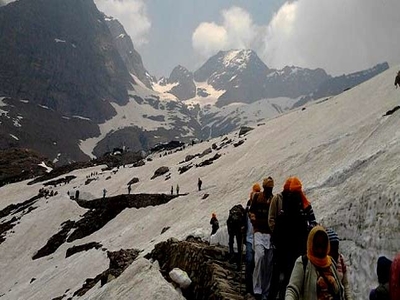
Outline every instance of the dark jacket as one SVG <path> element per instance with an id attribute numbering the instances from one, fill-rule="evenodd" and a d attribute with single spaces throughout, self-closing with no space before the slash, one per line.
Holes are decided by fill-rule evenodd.
<path id="1" fill-rule="evenodd" d="M 212 233 L 210 234 L 215 234 L 219 228 L 219 223 L 216 217 L 212 217 L 210 221 L 210 223 L 212 226 Z"/>
<path id="2" fill-rule="evenodd" d="M 253 197 L 252 203 L 250 207 L 251 222 L 253 226 L 254 232 L 258 232 L 271 234 L 270 228 L 268 224 L 268 218 L 270 205 L 273 195 L 267 195 L 263 192 L 259 192 L 261 193 L 256 193 Z"/>
<path id="3" fill-rule="evenodd" d="M 395 84 L 396 88 L 398 84 L 400 87 L 400 72 L 399 72 L 396 77 L 395 80 L 394 86 Z"/>

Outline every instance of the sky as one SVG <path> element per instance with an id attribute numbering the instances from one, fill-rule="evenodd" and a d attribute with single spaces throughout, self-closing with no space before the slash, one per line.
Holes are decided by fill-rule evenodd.
<path id="1" fill-rule="evenodd" d="M 400 133 L 398 129 L 399 113 L 383 118 L 384 113 L 399 103 L 399 92 L 393 85 L 393 79 L 398 69 L 392 68 L 368 81 L 326 101 L 308 105 L 305 110 L 294 110 L 265 122 L 240 139 L 235 131 L 227 136 L 235 142 L 242 138 L 245 142 L 237 148 L 230 144 L 218 151 L 222 156 L 212 164 L 199 168 L 193 168 L 179 175 L 180 162 L 190 155 L 201 153 L 214 143 L 220 145 L 225 137 L 219 137 L 162 157 L 157 152 L 151 155 L 152 160 L 140 167 L 103 170 L 104 165 L 76 170 L 58 177 L 77 176 L 69 184 L 47 187 L 59 193 L 50 199 L 40 198 L 36 204 L 37 208 L 26 214 L 24 210 L 0 219 L 0 223 L 23 215 L 14 228 L 6 233 L 6 240 L 0 244 L 0 266 L 8 272 L 0 272 L 0 295 L 4 294 L 1 299 L 51 299 L 66 294 L 66 298 L 71 297 L 87 278 L 93 278 L 109 267 L 106 251 L 93 249 L 65 258 L 66 249 L 91 242 L 99 242 L 109 251 L 134 248 L 143 250 L 141 257 L 151 251 L 157 243 L 172 237 L 182 240 L 191 234 L 208 240 L 211 229 L 209 222 L 212 212 L 216 213 L 221 227 L 215 236 L 226 244 L 226 222 L 230 208 L 237 203 L 246 204 L 252 184 L 271 174 L 275 182 L 274 194 L 280 192 L 287 177 L 293 175 L 300 177 L 307 198 L 311 201 L 317 220 L 326 226 L 332 226 L 341 239 L 340 248 L 346 259 L 355 300 L 368 299 L 369 290 L 377 286 L 376 261 L 381 254 L 391 258 L 400 250 L 399 204 L 400 166 L 396 163 L 400 158 Z M 133 193 L 169 193 L 171 185 L 179 184 L 182 193 L 189 193 L 165 204 L 137 209 L 127 208 L 103 227 L 87 237 L 63 244 L 50 256 L 35 260 L 31 258 L 61 227 L 66 220 L 79 220 L 86 211 L 68 198 L 67 193 L 79 189 L 83 199 L 101 198 L 104 187 L 109 197 L 127 193 L 127 184 L 134 176 L 141 180 L 132 186 Z M 80 299 L 178 299 L 165 290 L 166 282 L 156 268 L 148 267 L 138 270 L 135 262 L 121 276 L 102 287 L 98 284 Z M 44 182 L 28 185 L 29 180 L 3 186 L 0 190 L 0 211 L 11 204 L 20 203 L 36 195 Z M 171 179 L 167 180 L 162 176 L 149 180 L 160 166 L 169 166 Z M 195 157 L 190 163 L 196 164 L 215 155 L 214 150 L 205 157 Z M 85 185 L 87 174 L 98 171 L 97 179 Z M 203 181 L 202 192 L 197 191 L 197 178 Z M 166 226 L 170 227 L 165 233 L 159 234 Z M 210 194 L 206 199 L 201 199 L 205 193 Z"/>
<path id="2" fill-rule="evenodd" d="M 400 40 L 398 36 L 400 32 L 400 0 L 299 0 L 295 1 L 273 0 L 264 1 L 234 0 L 145 0 L 95 0 L 100 10 L 119 19 L 133 39 L 133 43 L 143 58 L 144 64 L 150 73 L 157 76 L 168 76 L 174 67 L 180 64 L 193 71 L 200 67 L 205 61 L 220 50 L 248 48 L 255 50 L 268 67 L 281 68 L 287 65 L 314 68 L 321 67 L 334 76 L 364 69 L 385 61 L 392 65 L 400 64 Z"/>

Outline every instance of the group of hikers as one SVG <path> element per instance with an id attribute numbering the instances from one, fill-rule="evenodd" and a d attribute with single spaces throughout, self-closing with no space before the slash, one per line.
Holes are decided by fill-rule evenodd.
<path id="1" fill-rule="evenodd" d="M 269 176 L 262 181 L 262 188 L 257 182 L 253 186 L 245 209 L 240 203 L 230 209 L 227 224 L 229 239 L 229 252 L 231 256 L 231 262 L 236 263 L 237 269 L 241 271 L 242 259 L 242 246 L 244 241 L 246 246 L 245 263 L 245 272 L 246 292 L 252 294 L 257 299 L 268 300 L 283 299 L 290 300 L 309 299 L 322 300 L 353 300 L 348 278 L 348 271 L 343 256 L 339 250 L 339 238 L 336 232 L 331 228 L 325 228 L 317 223 L 311 204 L 303 192 L 301 181 L 296 177 L 289 177 L 284 184 L 283 191 L 277 194 L 273 195 L 274 180 Z M 381 265 L 388 261 L 382 259 L 378 259 L 378 277 L 380 285 L 371 292 L 370 300 L 400 300 L 400 254 L 397 263 L 392 265 L 384 276 L 379 275 L 383 272 Z M 220 226 L 214 212 L 210 221 L 214 235 Z M 236 238 L 238 254 L 234 253 L 233 243 Z M 390 276 L 397 279 L 389 286 L 388 280 Z M 383 291 L 387 291 L 387 297 L 382 297 Z M 389 275 L 391 268 L 393 275 Z"/>

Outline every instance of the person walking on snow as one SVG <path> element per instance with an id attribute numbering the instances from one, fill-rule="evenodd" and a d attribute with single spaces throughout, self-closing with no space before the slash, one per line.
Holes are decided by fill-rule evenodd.
<path id="1" fill-rule="evenodd" d="M 177 183 L 176 190 L 177 195 L 179 195 L 179 185 Z"/>
<path id="2" fill-rule="evenodd" d="M 106 196 L 107 190 L 104 188 L 103 191 L 103 200 Z"/>
<path id="3" fill-rule="evenodd" d="M 284 299 L 285 291 L 287 285 L 295 262 L 298 257 L 306 253 L 307 242 L 307 238 L 310 228 L 316 225 L 315 216 L 311 204 L 302 191 L 302 184 L 297 177 L 289 177 L 286 181 L 282 192 L 278 194 L 272 199 L 268 219 L 268 223 L 273 235 L 273 241 L 275 248 L 275 258 L 276 266 L 273 278 L 280 278 L 279 287 L 279 300 Z"/>
<path id="4" fill-rule="evenodd" d="M 271 231 L 268 222 L 268 217 L 271 201 L 273 197 L 272 190 L 273 192 L 274 182 L 272 178 L 268 177 L 263 180 L 263 192 L 254 194 L 250 208 L 250 217 L 254 231 L 253 245 L 255 253 L 255 265 L 253 275 L 253 288 L 256 299 L 267 300 L 270 290 L 270 284 L 272 276 L 273 256 L 273 250 L 271 238 Z"/>
<path id="5" fill-rule="evenodd" d="M 344 292 L 345 300 L 353 300 L 349 282 L 348 277 L 347 267 L 345 263 L 343 255 L 339 251 L 339 238 L 335 231 L 331 228 L 327 228 L 326 230 L 328 237 L 330 245 L 330 250 L 329 254 L 333 259 L 335 261 L 336 267 L 340 282 L 341 282 L 344 288 Z"/>
<path id="6" fill-rule="evenodd" d="M 378 282 L 379 284 L 375 289 L 371 290 L 369 297 L 370 300 L 390 300 L 389 285 L 390 275 L 390 271 L 392 263 L 392 261 L 388 259 L 388 258 L 384 256 L 380 256 L 378 259 L 377 264 L 377 270 Z"/>
<path id="7" fill-rule="evenodd" d="M 172 196 L 173 194 L 173 185 L 171 185 L 171 192 L 170 192 Z"/>
<path id="8" fill-rule="evenodd" d="M 198 180 L 198 191 L 201 191 L 202 181 L 199 177 Z"/>
<path id="9" fill-rule="evenodd" d="M 211 217 L 210 223 L 212 226 L 212 230 L 211 235 L 215 234 L 218 231 L 219 227 L 219 223 L 215 213 L 212 213 L 212 219 Z"/>
<path id="10" fill-rule="evenodd" d="M 252 224 L 250 218 L 250 209 L 252 202 L 253 196 L 257 193 L 261 192 L 260 184 L 256 183 L 252 186 L 252 190 L 250 194 L 249 199 L 246 205 L 246 243 L 245 266 L 245 272 L 246 292 L 254 295 L 253 286 L 253 281 L 254 261 L 253 238 L 254 233 Z"/>
<path id="11" fill-rule="evenodd" d="M 345 300 L 344 289 L 340 281 L 338 273 L 332 259 L 328 254 L 330 250 L 330 246 L 328 236 L 324 228 L 318 225 L 313 228 L 308 235 L 307 244 L 307 254 L 297 258 L 286 291 L 285 300 L 298 300 L 302 299 L 313 300 L 325 299 L 338 300 Z"/>
<path id="12" fill-rule="evenodd" d="M 399 87 L 400 85 L 400 71 L 398 71 L 396 78 L 395 76 L 395 80 L 394 84 L 397 90 L 398 85 Z"/>

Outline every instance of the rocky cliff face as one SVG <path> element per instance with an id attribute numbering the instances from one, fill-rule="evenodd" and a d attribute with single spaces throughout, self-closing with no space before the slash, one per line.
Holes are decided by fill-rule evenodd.
<path id="1" fill-rule="evenodd" d="M 186 100 L 191 98 L 196 95 L 196 86 L 193 80 L 193 73 L 189 71 L 183 66 L 177 66 L 172 71 L 168 80 L 168 83 L 179 83 L 173 87 L 170 91 L 171 93 L 181 100 Z"/>
<path id="2" fill-rule="evenodd" d="M 135 50 L 131 39 L 119 21 L 113 18 L 109 17 L 105 17 L 104 19 L 111 33 L 114 42 L 117 49 L 129 72 L 134 75 L 143 83 L 150 89 L 152 89 L 150 78 L 151 77 L 143 65 L 142 59 L 139 53 Z"/>
<path id="3" fill-rule="evenodd" d="M 8 96 L 20 99 L 28 99 L 35 103 L 43 105 L 67 115 L 80 115 L 100 122 L 111 117 L 115 113 L 108 101 L 114 101 L 120 104 L 125 104 L 128 100 L 127 88 L 132 80 L 126 67 L 114 44 L 113 38 L 103 17 L 92 0 L 20 0 L 1 7 L 0 12 L 0 81 L 0 95 Z"/>

